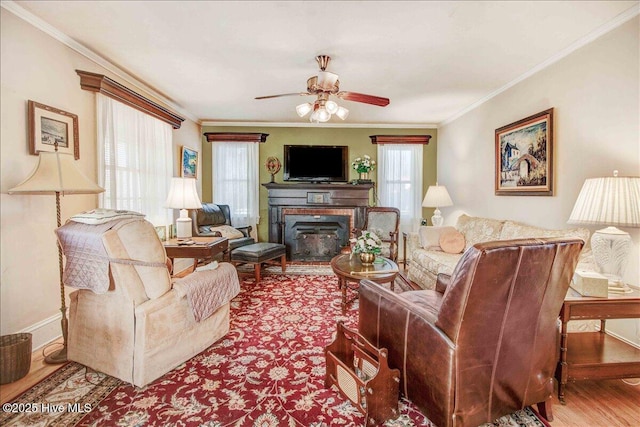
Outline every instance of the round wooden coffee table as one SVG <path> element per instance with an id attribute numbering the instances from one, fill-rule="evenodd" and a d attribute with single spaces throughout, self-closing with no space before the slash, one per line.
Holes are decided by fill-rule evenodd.
<path id="1" fill-rule="evenodd" d="M 342 308 L 344 312 L 348 304 L 354 300 L 357 296 L 350 301 L 347 301 L 347 287 L 357 291 L 359 285 L 349 286 L 349 282 L 354 282 L 358 283 L 363 279 L 367 279 L 379 283 L 390 283 L 391 290 L 393 290 L 395 279 L 399 271 L 397 264 L 389 259 L 382 257 L 376 259 L 378 262 L 371 265 L 363 265 L 360 261 L 358 254 L 342 254 L 333 258 L 330 264 L 339 281 L 339 288 L 342 293 Z"/>

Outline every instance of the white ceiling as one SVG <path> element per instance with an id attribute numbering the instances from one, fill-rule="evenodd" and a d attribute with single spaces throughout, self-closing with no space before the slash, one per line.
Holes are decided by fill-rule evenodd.
<path id="1" fill-rule="evenodd" d="M 88 49 L 114 65 L 119 78 L 132 85 L 151 89 L 179 113 L 203 122 L 241 122 L 302 123 L 295 112 L 295 105 L 314 97 L 289 97 L 255 101 L 256 96 L 306 91 L 306 79 L 318 71 L 315 56 L 323 53 L 332 57 L 328 70 L 340 75 L 340 89 L 391 98 L 390 105 L 385 108 L 339 100 L 351 112 L 345 123 L 407 126 L 440 123 L 447 120 L 558 59 L 599 35 L 638 14 L 638 1 L 465 1 L 437 2 L 325 1 L 313 2 L 263 1 L 259 2 L 173 1 L 15 1 L 10 6 L 28 20 L 82 50 Z"/>

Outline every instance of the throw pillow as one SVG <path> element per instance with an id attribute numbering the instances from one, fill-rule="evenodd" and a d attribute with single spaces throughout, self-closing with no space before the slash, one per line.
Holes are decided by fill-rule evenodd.
<path id="1" fill-rule="evenodd" d="M 421 247 L 427 250 L 441 250 L 440 241 L 440 237 L 443 232 L 449 230 L 455 230 L 455 228 L 450 226 L 441 227 L 437 227 L 421 226 L 418 231 L 418 234 Z"/>
<path id="2" fill-rule="evenodd" d="M 134 218 L 144 218 L 145 215 L 134 211 L 97 208 L 92 210 L 77 214 L 70 218 L 71 221 L 92 225 L 103 224 L 107 222 L 121 219 Z"/>
<path id="3" fill-rule="evenodd" d="M 440 246 L 445 253 L 454 254 L 459 254 L 464 250 L 465 246 L 465 239 L 463 234 L 456 230 L 451 227 L 451 229 L 443 231 L 439 238 L 439 242 Z"/>
<path id="4" fill-rule="evenodd" d="M 211 227 L 210 231 L 219 232 L 221 236 L 231 240 L 232 239 L 240 238 L 244 237 L 243 233 L 231 226 L 227 225 L 220 225 L 222 226 Z"/>

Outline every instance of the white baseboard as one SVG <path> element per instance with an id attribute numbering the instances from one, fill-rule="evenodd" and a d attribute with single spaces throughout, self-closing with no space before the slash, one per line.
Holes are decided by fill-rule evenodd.
<path id="1" fill-rule="evenodd" d="M 62 336 L 61 318 L 61 314 L 59 313 L 36 323 L 21 331 L 20 332 L 32 334 L 32 351 L 38 350 L 46 345 Z"/>
<path id="2" fill-rule="evenodd" d="M 610 330 L 605 330 L 605 333 L 630 345 L 631 346 L 640 350 L 640 345 L 637 343 L 630 340 L 629 339 L 615 333 L 608 331 Z M 599 326 L 598 329 L 599 331 Z"/>

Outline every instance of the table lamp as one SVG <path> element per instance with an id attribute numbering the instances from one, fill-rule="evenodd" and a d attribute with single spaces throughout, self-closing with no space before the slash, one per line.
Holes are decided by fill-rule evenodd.
<path id="1" fill-rule="evenodd" d="M 180 216 L 176 221 L 176 237 L 179 239 L 187 239 L 192 237 L 192 221 L 188 214 L 188 209 L 201 209 L 202 205 L 197 193 L 196 182 L 195 178 L 183 178 L 173 177 L 171 181 L 170 191 L 165 203 L 166 208 L 180 209 Z"/>
<path id="2" fill-rule="evenodd" d="M 40 152 L 38 164 L 27 179 L 7 192 L 11 194 L 24 194 L 47 195 L 55 194 L 56 202 L 57 228 L 61 227 L 60 194 L 96 194 L 106 191 L 88 178 L 77 168 L 76 163 L 72 154 L 59 153 L 56 146 L 56 152 Z M 63 363 L 67 361 L 67 345 L 68 323 L 66 312 L 66 305 L 65 290 L 63 282 L 63 256 L 62 249 L 58 243 L 59 278 L 61 302 L 60 310 L 62 315 L 61 324 L 63 339 L 63 348 L 45 357 L 45 362 L 52 364 Z"/>
<path id="3" fill-rule="evenodd" d="M 610 285 L 621 285 L 632 244 L 630 234 L 615 227 L 640 227 L 640 177 L 618 177 L 618 171 L 614 171 L 613 176 L 586 179 L 573 208 L 568 223 L 572 224 L 595 225 L 609 225 L 592 233 L 591 244 L 595 262 L 599 272 L 608 278 Z"/>
<path id="4" fill-rule="evenodd" d="M 453 204 L 445 186 L 439 186 L 436 182 L 436 186 L 429 186 L 426 194 L 421 205 L 424 207 L 432 207 L 436 208 L 434 214 L 431 218 L 433 226 L 440 227 L 443 223 L 443 218 L 439 209 L 437 208 L 441 207 L 452 206 Z"/>

